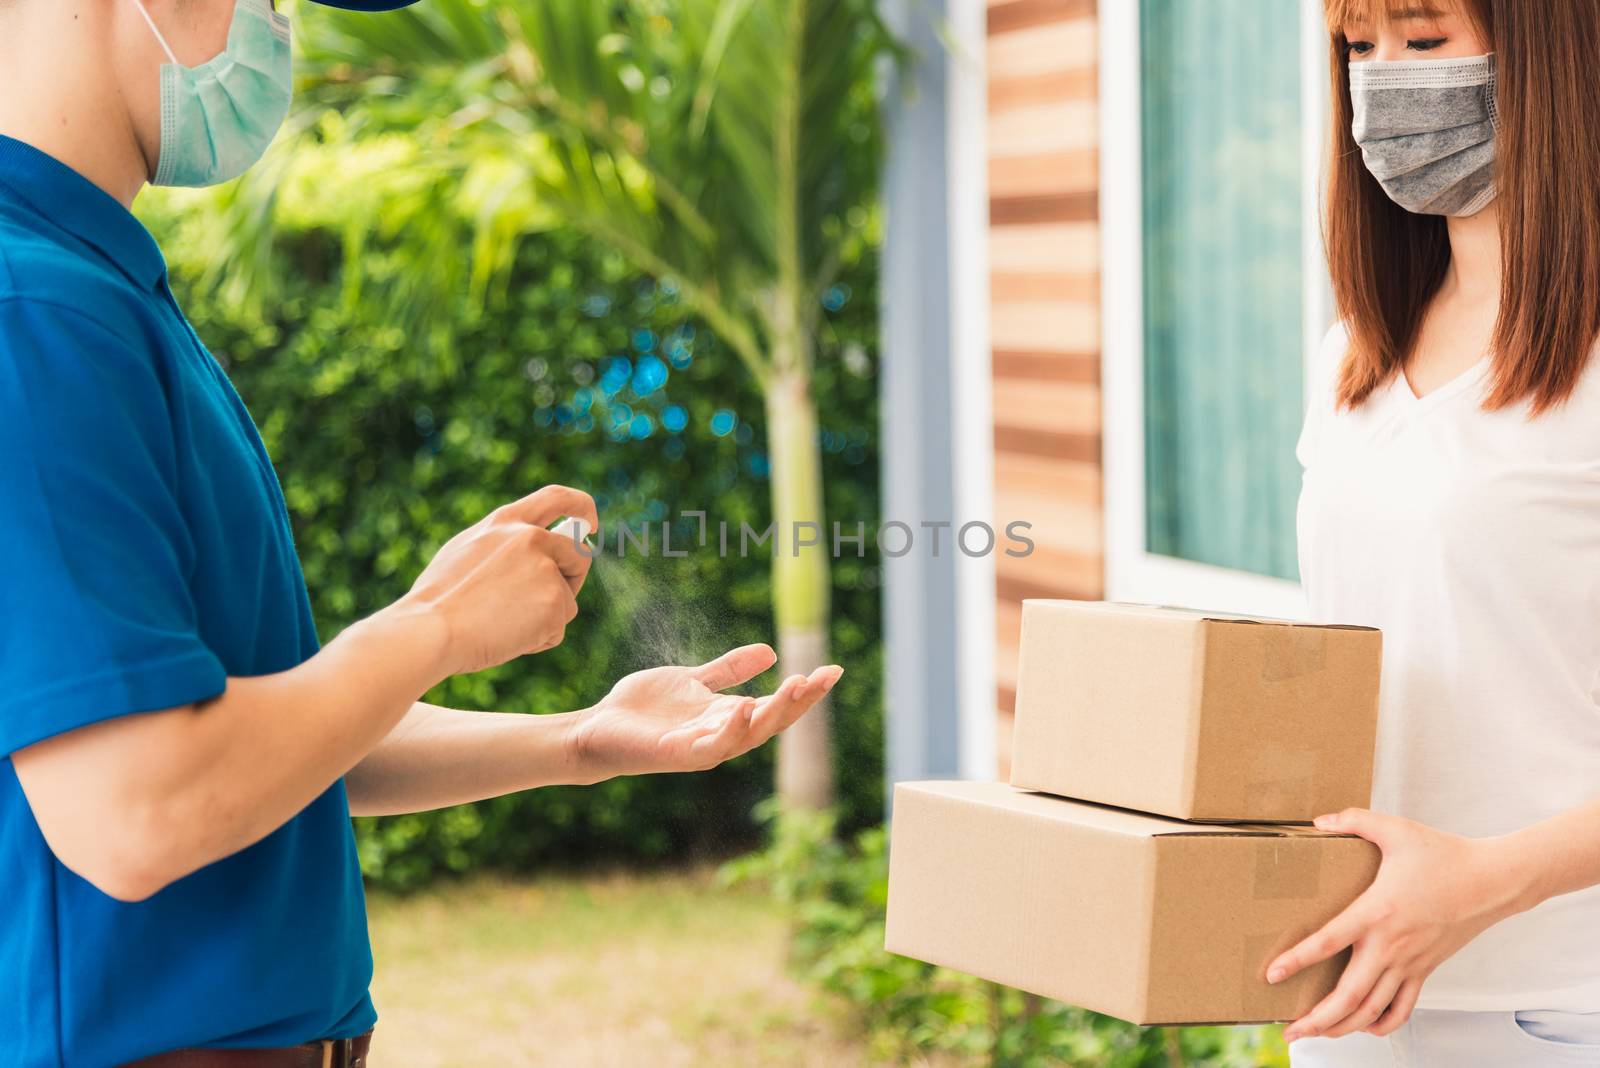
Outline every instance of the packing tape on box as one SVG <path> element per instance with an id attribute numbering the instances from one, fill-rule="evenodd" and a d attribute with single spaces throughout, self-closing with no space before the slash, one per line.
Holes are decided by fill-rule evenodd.
<path id="1" fill-rule="evenodd" d="M 1264 681 L 1277 682 L 1296 678 L 1322 671 L 1326 663 L 1328 634 L 1325 629 L 1307 626 L 1265 625 L 1263 637 L 1263 659 L 1261 676 Z"/>
<path id="2" fill-rule="evenodd" d="M 1244 785 L 1242 798 L 1246 812 L 1275 812 L 1287 809 L 1303 809 L 1312 804 L 1320 780 L 1322 753 L 1318 748 L 1292 749 L 1274 745 L 1265 745 L 1255 754 L 1250 778 Z"/>
<path id="3" fill-rule="evenodd" d="M 1263 840 L 1257 853 L 1253 884 L 1253 898 L 1259 900 L 1287 900 L 1316 898 L 1320 892 L 1324 848 L 1314 839 L 1286 835 Z"/>

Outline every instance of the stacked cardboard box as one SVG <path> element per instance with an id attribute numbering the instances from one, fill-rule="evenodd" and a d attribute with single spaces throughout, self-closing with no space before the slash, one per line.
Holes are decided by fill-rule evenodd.
<path id="1" fill-rule="evenodd" d="M 935 782 L 895 784 L 886 949 L 1144 1024 L 1262 1022 L 1295 1019 L 1332 989 L 1344 964 L 1342 955 L 1273 986 L 1264 981 L 1267 962 L 1337 914 L 1372 881 L 1380 857 L 1371 843 L 1306 827 L 1316 815 L 1369 802 L 1381 640 L 1376 629 L 1245 618 L 1139 605 L 1034 600 L 1024 605 L 1011 783 Z"/>

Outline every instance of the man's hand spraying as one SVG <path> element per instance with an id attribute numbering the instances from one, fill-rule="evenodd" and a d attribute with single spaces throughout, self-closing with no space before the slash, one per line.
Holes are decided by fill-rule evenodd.
<path id="1" fill-rule="evenodd" d="M 559 645 L 578 610 L 576 596 L 586 577 L 593 558 L 568 531 L 546 529 L 564 515 L 595 528 L 599 524 L 594 503 L 588 493 L 554 484 L 501 507 L 444 543 L 401 603 L 425 609 L 445 624 L 445 675 L 471 673 Z"/>

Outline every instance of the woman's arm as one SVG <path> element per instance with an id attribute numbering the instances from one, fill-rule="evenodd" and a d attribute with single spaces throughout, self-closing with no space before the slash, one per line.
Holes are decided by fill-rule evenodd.
<path id="1" fill-rule="evenodd" d="M 1317 1034 L 1332 1037 L 1359 1030 L 1386 1036 L 1406 1021 L 1429 974 L 1490 926 L 1558 895 L 1600 884 L 1600 799 L 1514 832 L 1479 840 L 1446 833 L 1409 820 L 1364 809 L 1351 809 L 1315 820 L 1319 829 L 1357 834 L 1377 844 L 1383 860 L 1373 885 L 1334 919 L 1268 964 L 1267 981 L 1278 982 L 1349 947 L 1353 953 L 1335 990 L 1284 1031 L 1287 1041 Z"/>
<path id="2" fill-rule="evenodd" d="M 1524 911 L 1549 898 L 1600 884 L 1600 798 L 1505 836 L 1505 859 L 1513 870 L 1506 874 L 1516 892 L 1515 911 Z"/>

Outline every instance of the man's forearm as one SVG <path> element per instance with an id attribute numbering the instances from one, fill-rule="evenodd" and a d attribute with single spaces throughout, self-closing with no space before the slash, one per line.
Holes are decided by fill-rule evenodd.
<path id="1" fill-rule="evenodd" d="M 545 715 L 460 711 L 417 702 L 383 740 L 345 775 L 345 782 L 353 815 L 381 815 L 430 810 L 547 785 L 593 783 L 598 779 L 585 770 L 570 749 L 570 727 L 581 713 L 571 712 Z"/>
<path id="2" fill-rule="evenodd" d="M 116 896 L 137 898 L 254 843 L 288 822 L 382 741 L 420 695 L 441 677 L 446 638 L 439 620 L 425 611 L 396 607 L 352 625 L 315 656 L 292 669 L 272 675 L 230 678 L 222 696 L 195 705 L 107 720 L 68 736 L 41 743 L 18 764 L 18 773 L 39 815 L 41 831 L 64 864 Z"/>

